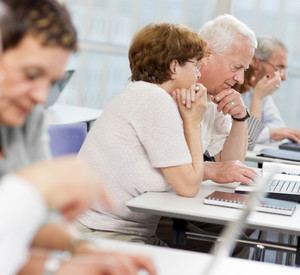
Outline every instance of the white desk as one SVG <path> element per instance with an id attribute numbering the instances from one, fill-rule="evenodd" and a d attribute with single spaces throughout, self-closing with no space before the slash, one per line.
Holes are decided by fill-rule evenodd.
<path id="1" fill-rule="evenodd" d="M 173 192 L 149 192 L 127 202 L 126 205 L 131 209 L 138 212 L 147 213 L 189 221 L 197 221 L 224 225 L 231 221 L 236 220 L 239 216 L 241 210 L 237 209 L 208 205 L 203 204 L 204 197 L 216 190 L 232 192 L 238 183 L 234 183 L 223 185 L 217 184 L 210 181 L 206 181 L 202 185 L 200 192 L 195 198 L 190 198 L 182 197 Z M 293 236 L 298 236 L 296 245 L 287 245 L 278 243 L 282 251 L 290 251 L 296 252 L 296 263 L 300 265 L 300 228 L 299 224 L 300 218 L 300 204 L 298 204 L 292 216 L 284 216 L 258 212 L 254 212 L 250 214 L 245 224 L 246 228 L 265 231 L 272 231 L 280 233 L 286 233 Z M 173 223 L 174 234 L 174 240 L 177 245 L 183 244 L 184 239 L 188 236 L 192 235 L 198 239 L 203 239 L 203 235 L 189 232 L 186 231 L 185 223 L 179 222 Z M 251 246 L 261 245 L 267 249 L 274 249 L 273 245 L 277 243 L 258 240 L 254 240 Z"/>
<path id="2" fill-rule="evenodd" d="M 238 217 L 241 210 L 230 208 L 207 205 L 203 204 L 204 197 L 216 190 L 231 192 L 234 192 L 234 189 L 238 183 L 234 183 L 223 185 L 217 184 L 210 181 L 205 181 L 202 185 L 201 189 L 198 195 L 194 198 L 181 197 L 174 192 L 148 192 L 126 203 L 129 208 L 135 211 L 180 219 L 205 222 L 224 225 L 229 221 L 235 221 Z M 274 231 L 300 236 L 300 204 L 298 204 L 296 209 L 292 216 L 284 216 L 258 212 L 252 212 L 246 222 L 247 228 Z"/>
<path id="3" fill-rule="evenodd" d="M 276 162 L 280 163 L 296 165 L 300 165 L 300 163 L 299 161 L 295 161 L 279 159 L 272 158 L 259 156 L 256 155 L 260 154 L 260 150 L 265 149 L 279 149 L 278 146 L 281 142 L 277 143 L 269 144 L 257 144 L 254 149 L 253 151 L 247 151 L 246 158 L 245 156 L 245 161 L 253 162 L 257 163 L 270 162 Z"/>
<path id="4" fill-rule="evenodd" d="M 135 254 L 142 254 L 151 257 L 157 269 L 157 275 L 180 275 L 184 274 L 191 275 L 204 275 L 202 273 L 207 264 L 209 264 L 212 257 L 210 254 L 186 251 L 175 249 L 151 246 L 149 245 L 137 244 L 105 239 L 96 239 L 97 244 L 98 243 L 100 248 L 111 251 L 117 251 Z M 293 275 L 299 275 L 299 269 L 295 267 L 289 267 L 281 265 L 245 260 L 233 258 L 225 258 L 221 263 L 219 267 L 221 271 L 213 274 L 247 275 L 260 274 L 265 274 L 280 275 L 284 274 Z M 146 272 L 141 272 L 138 274 L 142 275 L 146 274 Z"/>
<path id="5" fill-rule="evenodd" d="M 89 123 L 94 121 L 95 120 L 100 116 L 103 111 L 104 110 L 93 108 L 84 107 L 62 104 L 54 104 L 54 105 L 50 107 L 45 109 L 46 119 L 46 123 L 49 124 L 64 124 L 81 122 L 85 122 Z"/>

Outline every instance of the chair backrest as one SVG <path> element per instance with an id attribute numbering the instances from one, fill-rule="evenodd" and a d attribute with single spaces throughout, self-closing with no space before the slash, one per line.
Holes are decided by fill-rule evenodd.
<path id="1" fill-rule="evenodd" d="M 69 154 L 74 154 L 78 153 L 86 137 L 87 133 L 87 124 L 83 122 L 82 123 L 62 124 L 56 124 L 48 125 L 48 130 L 50 137 L 50 146 L 51 152 L 54 157 Z"/>

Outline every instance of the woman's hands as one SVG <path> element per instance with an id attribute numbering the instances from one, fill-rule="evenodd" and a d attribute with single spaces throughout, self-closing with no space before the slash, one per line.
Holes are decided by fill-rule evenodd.
<path id="1" fill-rule="evenodd" d="M 188 89 L 178 89 L 171 94 L 173 99 L 177 105 L 181 116 L 184 121 L 188 121 L 192 123 L 200 124 L 204 117 L 205 113 L 207 109 L 207 90 L 202 84 L 198 83 L 197 84 Z"/>

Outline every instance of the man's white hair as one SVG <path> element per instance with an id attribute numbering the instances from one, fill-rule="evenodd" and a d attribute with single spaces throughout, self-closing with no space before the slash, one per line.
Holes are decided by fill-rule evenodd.
<path id="1" fill-rule="evenodd" d="M 228 14 L 224 14 L 219 16 L 212 20 L 206 23 L 198 33 L 201 39 L 205 40 L 212 48 L 215 53 L 226 53 L 230 48 L 233 43 L 241 36 L 247 37 L 249 41 L 249 45 L 256 49 L 257 45 L 257 41 L 254 32 L 245 24 L 233 16 Z"/>

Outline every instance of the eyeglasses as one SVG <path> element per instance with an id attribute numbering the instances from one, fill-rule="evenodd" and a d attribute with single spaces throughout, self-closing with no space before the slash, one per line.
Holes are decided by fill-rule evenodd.
<path id="1" fill-rule="evenodd" d="M 187 60 L 186 62 L 192 63 L 194 66 L 195 71 L 197 74 L 200 70 L 202 66 L 202 62 L 201 61 Z"/>
<path id="2" fill-rule="evenodd" d="M 287 68 L 282 65 L 277 66 L 275 65 L 274 65 L 268 61 L 266 60 L 262 60 L 264 61 L 260 61 L 266 63 L 271 66 L 274 70 L 279 72 L 280 74 L 280 76 L 285 76 L 286 74 L 286 70 Z"/>

